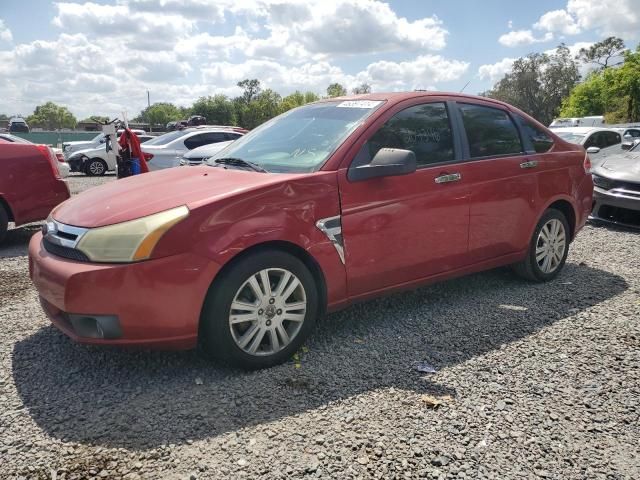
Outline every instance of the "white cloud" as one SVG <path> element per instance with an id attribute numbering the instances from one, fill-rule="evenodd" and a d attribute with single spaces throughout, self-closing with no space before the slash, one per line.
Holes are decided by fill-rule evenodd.
<path id="1" fill-rule="evenodd" d="M 502 35 L 499 38 L 499 43 L 508 47 L 514 47 L 533 44 L 534 43 L 540 43 L 549 41 L 553 39 L 553 34 L 549 32 L 542 37 L 535 37 L 531 30 L 515 30 Z"/>
<path id="2" fill-rule="evenodd" d="M 480 66 L 478 72 L 479 78 L 485 80 L 489 80 L 493 84 L 495 83 L 511 71 L 513 64 L 517 58 L 509 58 L 507 57 L 493 64 L 485 64 Z"/>
<path id="3" fill-rule="evenodd" d="M 542 15 L 538 21 L 534 24 L 534 28 L 541 30 L 545 30 L 549 32 L 559 33 L 567 35 L 574 35 L 580 33 L 580 28 L 575 19 L 566 10 L 553 10 Z"/>
<path id="4" fill-rule="evenodd" d="M 13 39 L 11 30 L 7 27 L 2 19 L 0 19 L 0 41 L 5 42 L 12 42 L 12 38 Z"/>
<path id="5" fill-rule="evenodd" d="M 457 80 L 467 73 L 470 64 L 433 53 L 445 48 L 448 32 L 442 21 L 433 15 L 410 20 L 397 14 L 388 3 L 378 0 L 113 0 L 109 3 L 99 0 L 67 0 L 54 4 L 55 14 L 52 23 L 58 30 L 58 37 L 6 45 L 9 50 L 0 50 L 0 83 L 3 87 L 0 103 L 0 113 L 29 113 L 37 105 L 49 100 L 68 106 L 79 118 L 91 114 L 116 115 L 124 109 L 132 116 L 146 105 L 146 91 L 150 89 L 152 101 L 166 101 L 188 106 L 199 96 L 217 94 L 236 95 L 241 92 L 235 83 L 245 78 L 259 78 L 264 88 L 271 88 L 284 95 L 298 89 L 324 93 L 329 83 L 340 82 L 350 90 L 364 81 L 371 84 L 375 91 L 433 88 L 444 82 Z M 349 62 L 357 54 L 376 58 L 349 70 Z M 0 19 L 0 40 L 10 39 L 11 32 Z M 389 61 L 401 55 L 402 61 Z"/>
<path id="6" fill-rule="evenodd" d="M 640 5 L 638 0 L 569 0 L 566 9 L 569 14 L 576 18 L 576 22 L 582 29 L 586 30 L 595 29 L 600 35 L 612 35 L 635 38 L 638 38 L 640 34 Z"/>

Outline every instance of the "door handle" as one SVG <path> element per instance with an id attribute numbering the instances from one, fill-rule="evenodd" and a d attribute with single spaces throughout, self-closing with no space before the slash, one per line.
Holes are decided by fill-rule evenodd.
<path id="1" fill-rule="evenodd" d="M 528 161 L 520 163 L 520 167 L 524 169 L 535 168 L 538 164 L 538 162 L 534 160 L 530 160 L 532 161 Z"/>
<path id="2" fill-rule="evenodd" d="M 444 183 L 455 182 L 461 180 L 462 177 L 460 173 L 455 173 L 451 174 L 444 174 L 434 178 L 435 183 L 440 184 Z"/>

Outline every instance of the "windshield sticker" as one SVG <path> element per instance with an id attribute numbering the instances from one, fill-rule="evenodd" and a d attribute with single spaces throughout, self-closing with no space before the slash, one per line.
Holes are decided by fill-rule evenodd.
<path id="1" fill-rule="evenodd" d="M 337 105 L 337 107 L 342 108 L 353 108 L 370 109 L 380 105 L 382 101 L 358 100 L 353 100 L 349 101 L 344 101 Z"/>

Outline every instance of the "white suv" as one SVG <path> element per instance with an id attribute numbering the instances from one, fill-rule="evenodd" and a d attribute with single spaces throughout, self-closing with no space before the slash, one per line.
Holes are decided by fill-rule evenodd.
<path id="1" fill-rule="evenodd" d="M 141 145 L 142 152 L 153 155 L 147 164 L 151 170 L 156 170 L 180 166 L 181 157 L 188 151 L 206 145 L 234 140 L 242 136 L 244 134 L 228 128 L 223 128 L 200 126 L 176 131 L 172 131 L 148 141 Z"/>

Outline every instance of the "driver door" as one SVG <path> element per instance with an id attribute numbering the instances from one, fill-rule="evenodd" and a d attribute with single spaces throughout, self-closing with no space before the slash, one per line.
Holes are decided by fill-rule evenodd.
<path id="1" fill-rule="evenodd" d="M 422 103 L 406 102 L 397 106 L 370 127 L 355 147 L 359 150 L 351 163 L 353 167 L 369 163 L 380 148 L 395 148 L 411 150 L 416 154 L 417 171 L 407 175 L 369 179 L 364 181 L 349 181 L 346 168 L 340 171 L 341 221 L 349 295 L 355 297 L 407 283 L 464 266 L 467 259 L 469 224 L 469 189 L 467 183 L 467 165 L 462 161 L 459 135 L 453 127 L 455 123 L 450 117 L 451 110 L 445 100 L 426 102 L 421 98 Z"/>

